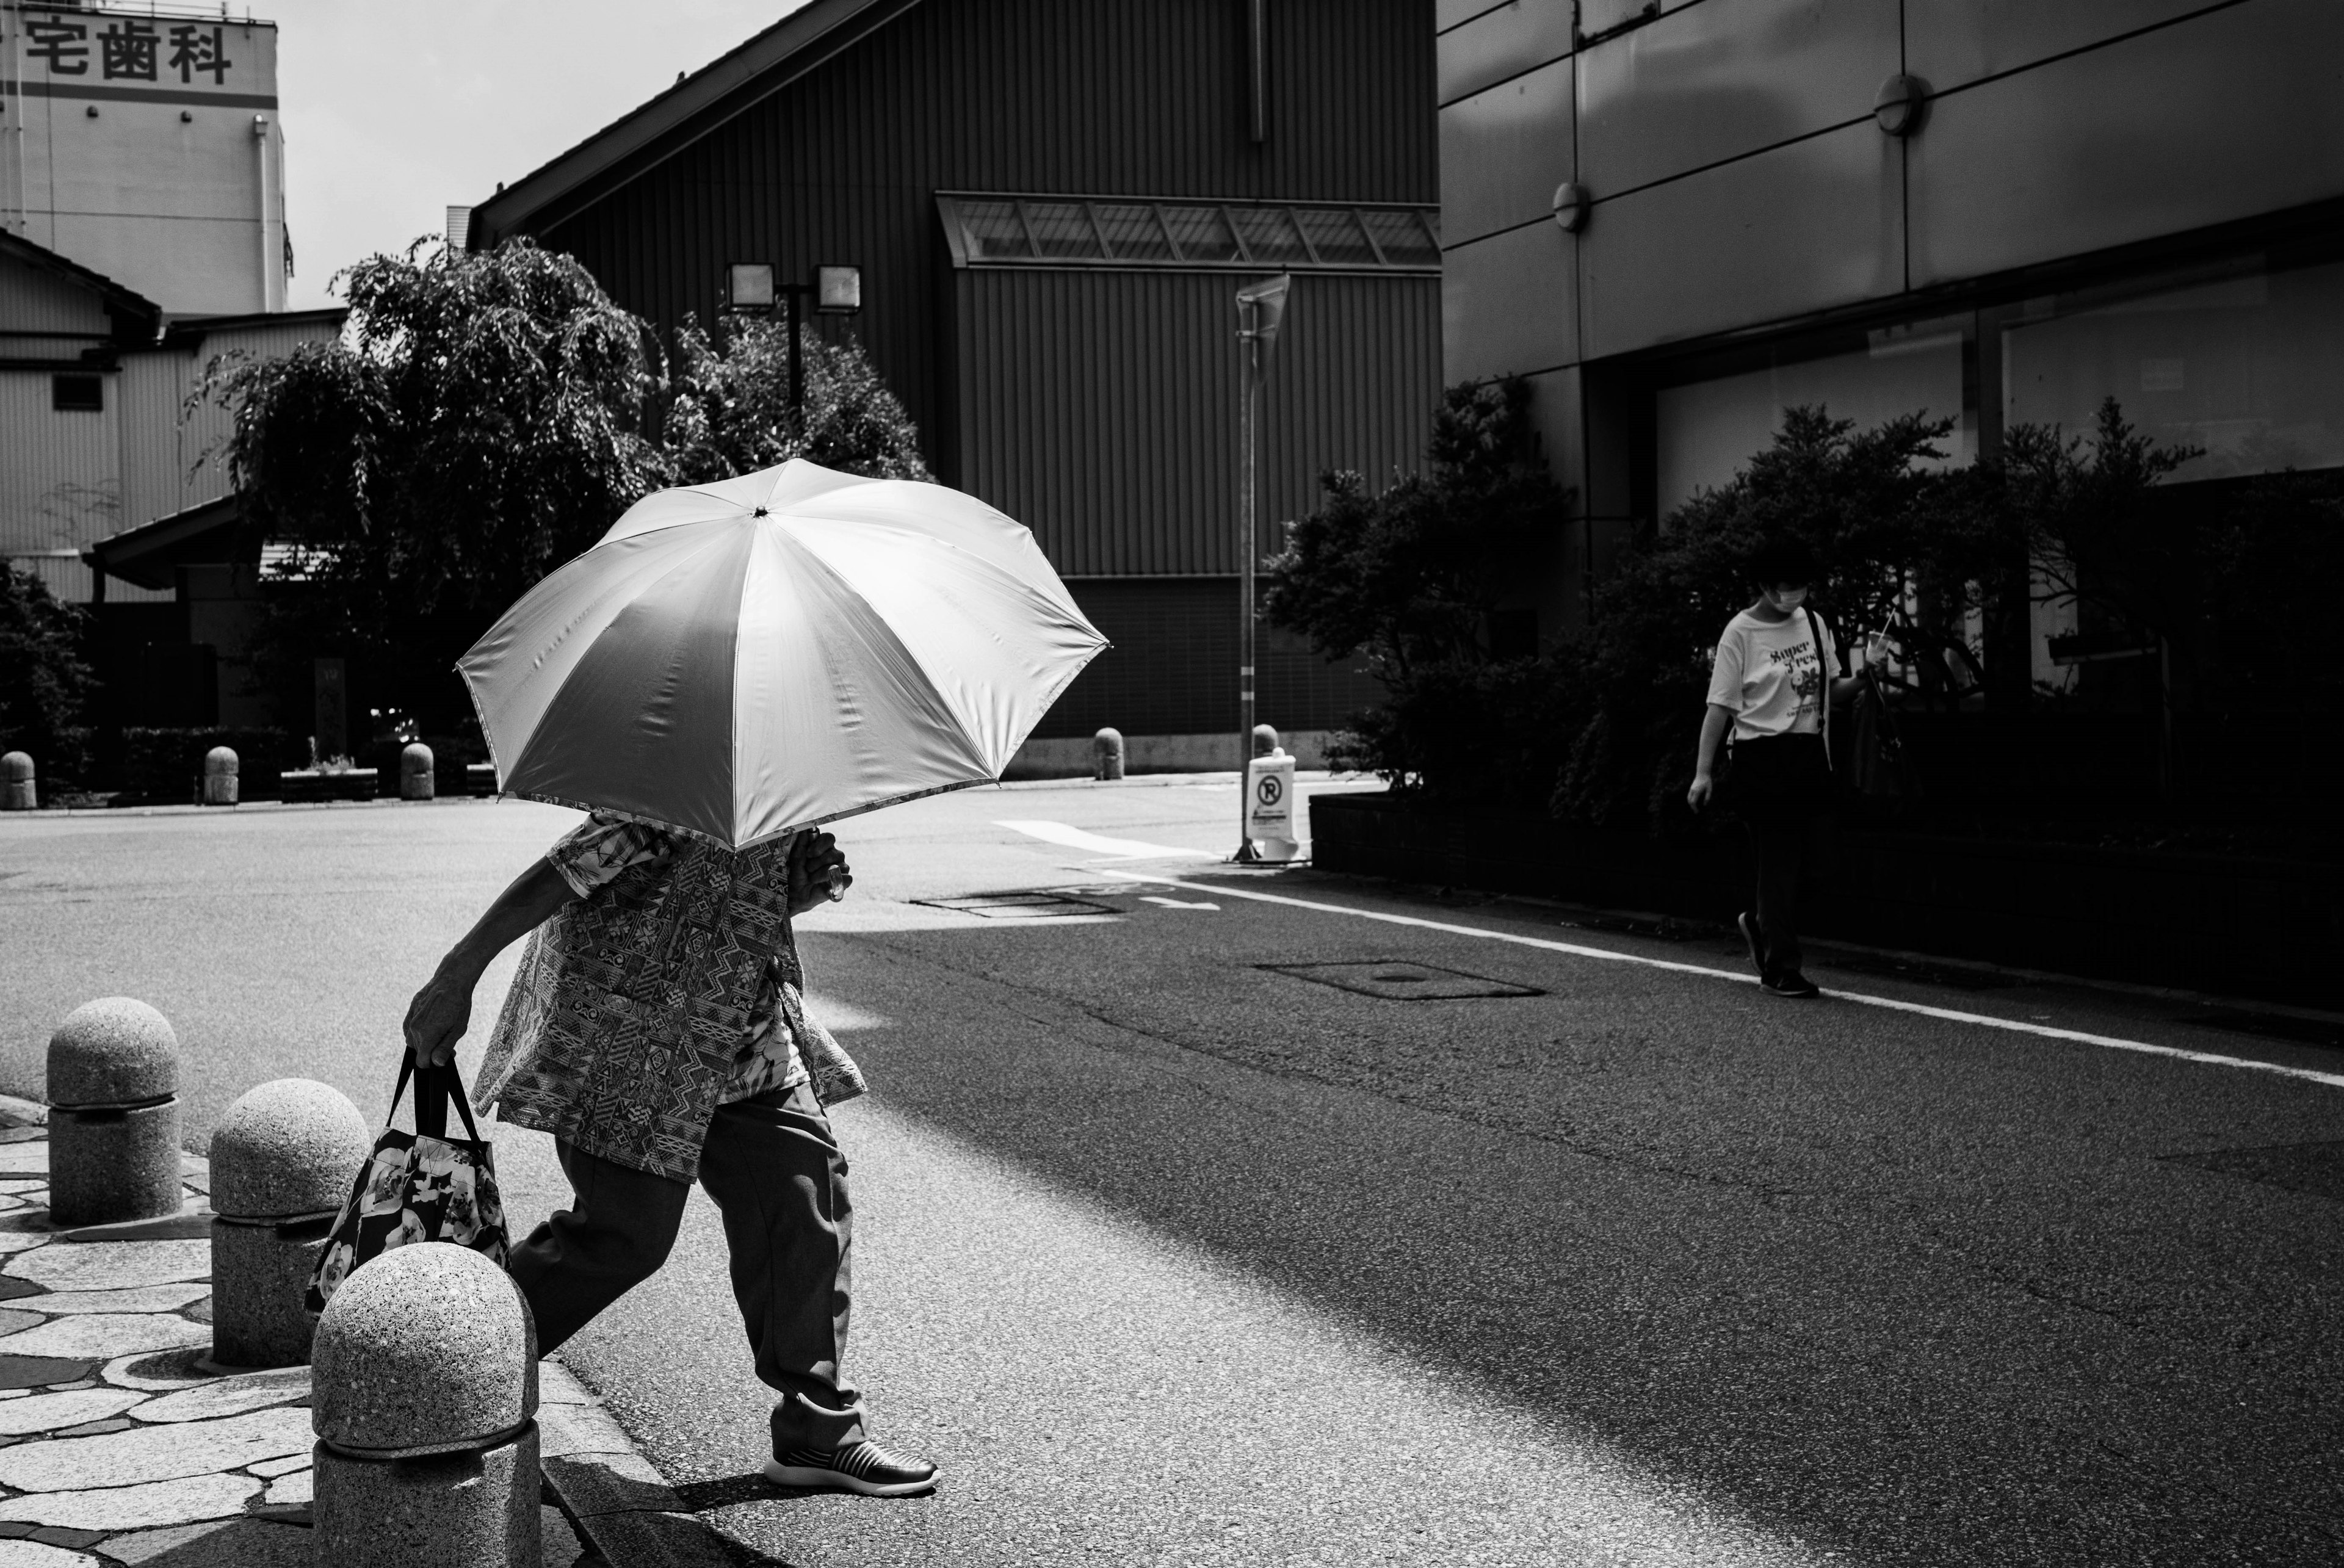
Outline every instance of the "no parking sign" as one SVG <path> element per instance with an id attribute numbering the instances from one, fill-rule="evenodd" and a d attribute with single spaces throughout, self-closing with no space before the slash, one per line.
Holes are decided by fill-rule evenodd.
<path id="1" fill-rule="evenodd" d="M 1293 859 L 1299 850 L 1294 826 L 1295 759 L 1281 750 L 1252 760 L 1248 768 L 1246 825 L 1247 837 L 1257 842 L 1258 853 L 1268 860 Z"/>

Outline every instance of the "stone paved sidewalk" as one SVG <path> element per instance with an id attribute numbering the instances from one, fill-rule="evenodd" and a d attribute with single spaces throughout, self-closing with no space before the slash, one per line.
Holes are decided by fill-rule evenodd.
<path id="1" fill-rule="evenodd" d="M 187 1206 L 178 1217 L 62 1231 L 50 1224 L 46 1207 L 48 1145 L 37 1106 L 0 1102 L 0 1568 L 94 1568 L 114 1564 L 176 1568 L 310 1568 L 311 1425 L 308 1367 L 236 1374 L 209 1365 L 209 1220 L 204 1161 L 186 1157 Z M 556 1363 L 544 1365 L 540 1421 L 549 1472 L 561 1464 L 614 1524 L 664 1503 L 664 1488 L 589 1393 Z M 551 1505 L 544 1518 L 545 1568 L 608 1568 Z"/>

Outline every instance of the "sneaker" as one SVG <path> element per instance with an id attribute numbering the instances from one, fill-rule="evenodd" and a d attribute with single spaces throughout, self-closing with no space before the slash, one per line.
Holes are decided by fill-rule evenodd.
<path id="1" fill-rule="evenodd" d="M 1768 976 L 1762 981 L 1762 989 L 1772 995 L 1788 998 L 1802 999 L 1817 997 L 1821 995 L 1819 987 L 1796 970 Z"/>
<path id="2" fill-rule="evenodd" d="M 874 1497 L 901 1496 L 931 1490 L 936 1482 L 937 1468 L 929 1462 L 904 1459 L 865 1440 L 834 1449 L 796 1449 L 780 1452 L 762 1466 L 763 1477 L 778 1486 L 842 1490 Z"/>
<path id="3" fill-rule="evenodd" d="M 1737 916 L 1736 926 L 1745 943 L 1751 962 L 1763 976 L 1767 972 L 1760 929 L 1753 913 L 1745 911 Z"/>

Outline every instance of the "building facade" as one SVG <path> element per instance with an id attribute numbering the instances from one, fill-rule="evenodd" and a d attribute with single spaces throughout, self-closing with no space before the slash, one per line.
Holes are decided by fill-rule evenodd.
<path id="1" fill-rule="evenodd" d="M 1864 423 L 1918 409 L 1957 420 L 1951 462 L 1995 454 L 2005 430 L 2023 421 L 2084 430 L 2107 396 L 2153 437 L 2205 450 L 2174 482 L 2344 463 L 2344 8 L 2319 0 L 1439 0 L 1446 372 L 1451 381 L 1522 374 L 1534 385 L 1541 430 L 1578 503 L 1539 587 L 1541 611 L 1568 624 L 1625 540 L 1764 447 L 1787 404 L 1817 403 Z M 2057 616 L 2036 612 L 2033 669 L 2046 678 Z"/>
<path id="2" fill-rule="evenodd" d="M 121 9 L 8 0 L 0 5 L 0 230 L 34 241 L 154 300 L 173 315 L 255 314 L 284 309 L 292 260 L 285 214 L 284 140 L 278 116 L 275 25 L 191 5 L 159 5 Z"/>
<path id="3" fill-rule="evenodd" d="M 1349 467 L 1379 477 L 1418 461 L 1440 386 L 1440 293 L 1430 0 L 817 0 L 472 211 L 469 238 L 480 248 L 521 233 L 581 258 L 616 300 L 665 329 L 722 310 L 728 265 L 766 262 L 786 281 L 830 263 L 861 268 L 863 312 L 825 329 L 855 332 L 918 424 L 935 472 L 1028 524 L 1083 607 L 1116 643 L 1063 697 L 1039 733 L 1072 736 L 1108 723 L 1135 734 L 1227 733 L 1238 722 L 1238 288 L 1278 271 L 1296 275 L 1292 303 L 1264 400 L 1262 517 L 1275 521 L 1309 509 L 1321 470 Z M 1374 683 L 1281 636 L 1264 642 L 1260 713 L 1284 729 L 1325 729 L 1374 697 Z"/>

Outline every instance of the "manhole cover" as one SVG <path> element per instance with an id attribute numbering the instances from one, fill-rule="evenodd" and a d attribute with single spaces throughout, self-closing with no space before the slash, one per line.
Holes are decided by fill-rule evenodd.
<path id="1" fill-rule="evenodd" d="M 1263 965 L 1257 967 L 1359 994 L 1389 999 L 1415 1000 L 1533 996 L 1546 994 L 1540 989 L 1447 968 L 1403 961 L 1381 961 L 1297 965 Z"/>
<path id="2" fill-rule="evenodd" d="M 916 904 L 968 914 L 988 919 L 1015 920 L 1049 919 L 1080 916 L 1113 915 L 1120 912 L 1107 905 L 1055 892 L 1033 890 L 987 894 L 948 899 L 914 900 Z"/>

